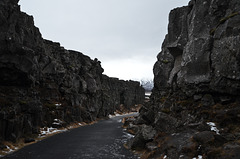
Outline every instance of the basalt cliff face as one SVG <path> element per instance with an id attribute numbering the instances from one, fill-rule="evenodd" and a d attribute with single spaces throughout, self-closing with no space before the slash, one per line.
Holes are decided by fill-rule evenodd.
<path id="1" fill-rule="evenodd" d="M 142 158 L 166 158 L 175 159 L 179 158 L 183 159 L 202 158 L 239 158 L 240 154 L 240 93 L 240 0 L 191 0 L 187 6 L 175 9 L 170 12 L 169 19 L 168 32 L 162 45 L 162 50 L 157 57 L 157 61 L 154 66 L 154 87 L 150 102 L 146 103 L 140 111 L 140 115 L 134 123 L 127 126 L 130 132 L 136 133 L 135 138 L 129 143 L 129 147 L 136 150 L 147 149 Z"/>
<path id="2" fill-rule="evenodd" d="M 18 4 L 18 0 L 1 0 L 0 3 L 0 141 L 9 141 L 16 142 L 19 138 L 30 137 L 38 134 L 41 127 L 53 127 L 64 126 L 76 122 L 90 122 L 100 118 L 106 117 L 115 111 L 123 108 L 129 110 L 134 106 L 143 102 L 144 98 L 144 91 L 139 82 L 129 81 L 123 81 L 103 75 L 103 69 L 97 59 L 93 60 L 79 52 L 64 49 L 60 44 L 42 38 L 38 28 L 34 27 L 33 17 L 21 12 Z"/>

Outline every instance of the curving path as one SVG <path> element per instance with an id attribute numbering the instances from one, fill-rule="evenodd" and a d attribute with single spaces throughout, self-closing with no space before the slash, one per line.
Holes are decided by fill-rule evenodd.
<path id="1" fill-rule="evenodd" d="M 53 136 L 34 144 L 27 146 L 20 150 L 8 155 L 2 158 L 7 159 L 137 159 L 138 157 L 131 152 L 125 149 L 123 145 L 130 136 L 130 135 L 125 132 L 121 126 L 122 125 L 121 120 L 124 117 L 133 115 L 124 115 L 115 117 L 108 120 L 102 120 L 95 124 L 81 127 L 59 134 Z"/>

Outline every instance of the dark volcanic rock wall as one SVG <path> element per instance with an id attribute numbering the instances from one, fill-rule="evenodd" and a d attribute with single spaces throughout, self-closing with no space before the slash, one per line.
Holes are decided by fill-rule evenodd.
<path id="1" fill-rule="evenodd" d="M 136 104 L 141 104 L 144 99 L 144 91 L 139 82 L 119 80 L 115 78 L 110 78 L 102 74 L 103 70 L 98 59 L 93 60 L 79 52 L 64 49 L 60 44 L 43 39 L 38 29 L 34 26 L 33 17 L 21 12 L 18 4 L 18 0 L 1 0 L 0 3 L 0 141 L 4 140 L 15 141 L 21 137 L 27 137 L 38 133 L 40 127 L 49 126 L 53 126 L 54 119 L 58 119 L 62 121 L 62 125 L 78 121 L 91 122 L 97 118 L 106 117 L 124 105 L 125 109 L 129 109 Z"/>
<path id="2" fill-rule="evenodd" d="M 134 140 L 130 142 L 129 146 L 133 149 L 148 149 L 144 156 L 147 158 L 168 158 L 172 159 L 181 158 L 185 159 L 200 158 L 239 158 L 240 154 L 240 131 L 239 127 L 240 119 L 240 58 L 240 0 L 191 0 L 187 6 L 175 9 L 170 12 L 169 19 L 168 32 L 162 45 L 162 50 L 157 57 L 157 61 L 154 66 L 154 87 L 150 102 L 146 103 L 144 107 L 140 110 L 140 115 L 134 123 L 138 126 L 129 125 L 130 132 L 139 130 Z"/>
<path id="3" fill-rule="evenodd" d="M 239 47 L 240 43 L 239 38 L 239 18 L 240 16 L 239 1 L 235 0 L 229 0 L 225 1 L 217 0 L 206 1 L 202 0 L 191 0 L 188 6 L 172 10 L 169 16 L 169 20 L 168 33 L 162 46 L 162 50 L 154 67 L 155 83 L 155 90 L 163 90 L 162 93 L 167 92 L 166 89 L 180 89 L 189 96 L 201 92 L 226 93 L 232 95 L 239 95 L 240 82 Z"/>

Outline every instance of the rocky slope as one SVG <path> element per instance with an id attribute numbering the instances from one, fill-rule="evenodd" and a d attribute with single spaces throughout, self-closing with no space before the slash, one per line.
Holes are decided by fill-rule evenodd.
<path id="1" fill-rule="evenodd" d="M 88 57 L 79 52 L 65 49 L 58 43 L 43 39 L 38 28 L 34 27 L 33 17 L 21 12 L 18 4 L 18 0 L 1 0 L 0 3 L 0 147 L 2 141 L 9 141 L 16 142 L 18 139 L 31 137 L 38 134 L 41 127 L 64 126 L 74 122 L 90 122 L 100 118 L 106 117 L 110 114 L 119 109 L 125 109 L 129 110 L 137 104 L 141 104 L 144 99 L 144 91 L 139 82 L 129 81 L 124 81 L 102 75 L 103 69 L 97 59 L 92 60 Z"/>
<path id="2" fill-rule="evenodd" d="M 146 103 L 142 108 L 138 119 L 128 126 L 129 131 L 136 133 L 135 138 L 129 143 L 129 147 L 136 150 L 147 149 L 142 158 L 166 158 L 175 159 L 179 158 L 183 159 L 202 158 L 239 158 L 240 154 L 240 129 L 239 125 L 240 119 L 240 40 L 240 0 L 191 0 L 188 5 L 183 7 L 174 9 L 170 12 L 169 19 L 168 32 L 162 45 L 162 50 L 157 57 L 157 61 L 154 66 L 154 87 L 150 102 Z"/>

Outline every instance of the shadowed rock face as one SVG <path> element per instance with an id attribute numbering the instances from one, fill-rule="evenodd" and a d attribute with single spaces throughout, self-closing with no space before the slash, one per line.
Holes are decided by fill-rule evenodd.
<path id="1" fill-rule="evenodd" d="M 150 125 L 153 129 L 157 131 L 155 136 L 150 140 L 146 141 L 139 137 L 142 133 L 142 130 L 137 133 L 135 139 L 129 143 L 129 147 L 136 149 L 144 148 L 148 151 L 143 155 L 149 158 L 169 158 L 173 159 L 178 158 L 190 159 L 199 157 L 208 158 L 239 158 L 240 146 L 239 141 L 240 135 L 239 125 L 240 119 L 238 114 L 240 113 L 240 55 L 240 0 L 191 0 L 188 5 L 183 7 L 174 9 L 170 12 L 169 17 L 168 33 L 162 45 L 162 51 L 158 54 L 156 62 L 153 69 L 154 75 L 154 88 L 149 102 L 142 107 L 140 111 L 140 116 L 132 123 L 137 125 L 141 128 L 144 125 Z M 135 143 L 141 143 L 138 147 Z M 130 124 L 129 128 L 134 127 Z"/>
<path id="2" fill-rule="evenodd" d="M 190 1 L 188 6 L 175 9 L 171 11 L 169 18 L 168 33 L 162 46 L 162 50 L 158 56 L 158 60 L 154 66 L 155 82 L 155 90 L 163 90 L 162 93 L 167 93 L 166 89 L 176 87 L 181 90 L 186 94 L 190 96 L 199 92 L 227 93 L 233 95 L 239 95 L 240 82 L 239 47 L 239 19 L 240 15 L 239 11 L 239 1 L 235 0 L 223 1 L 218 0 L 212 1 L 197 0 L 195 1 Z"/>
<path id="3" fill-rule="evenodd" d="M 65 49 L 58 43 L 43 39 L 38 28 L 34 27 L 33 17 L 21 12 L 18 4 L 18 0 L 1 0 L 0 3 L 0 141 L 4 140 L 15 141 L 21 137 L 27 137 L 38 133 L 40 127 L 48 126 L 52 126 L 54 119 L 61 119 L 63 125 L 78 121 L 91 122 L 97 118 L 106 117 L 118 109 L 122 105 L 128 110 L 136 104 L 141 104 L 144 99 L 144 91 L 139 82 L 129 81 L 124 81 L 102 75 L 103 69 L 97 59 L 93 60 L 79 52 Z"/>

